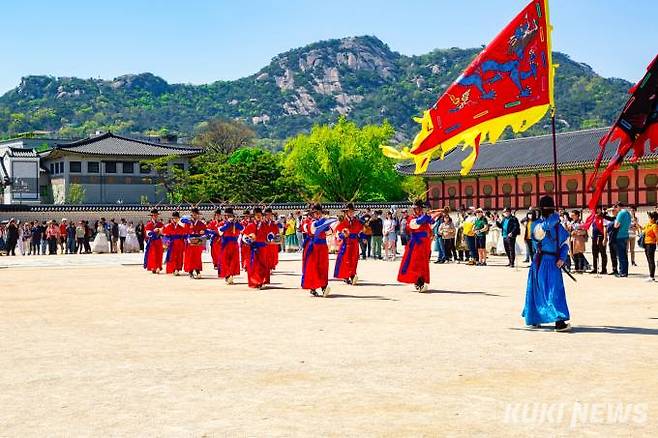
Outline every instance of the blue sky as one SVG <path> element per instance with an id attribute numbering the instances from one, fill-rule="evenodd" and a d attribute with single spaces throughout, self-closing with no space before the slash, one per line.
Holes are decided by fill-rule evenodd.
<path id="1" fill-rule="evenodd" d="M 173 83 L 206 83 L 222 79 L 229 80 L 252 74 L 268 63 L 278 53 L 319 40 L 366 34 L 377 36 L 398 52 L 409 55 L 425 53 L 435 48 L 458 47 L 476 47 L 487 43 L 526 4 L 528 0 L 344 0 L 322 1 L 282 0 L 278 1 L 178 0 L 108 0 L 31 0 L 3 2 L 0 8 L 2 20 L 0 94 L 18 85 L 21 76 L 32 74 L 104 78 L 109 79 L 125 73 L 151 72 Z M 589 64 L 602 75 L 619 77 L 636 82 L 658 50 L 658 26 L 654 23 L 658 12 L 658 0 L 551 0 L 550 5 L 554 31 L 554 49 L 567 53 L 575 60 Z"/>

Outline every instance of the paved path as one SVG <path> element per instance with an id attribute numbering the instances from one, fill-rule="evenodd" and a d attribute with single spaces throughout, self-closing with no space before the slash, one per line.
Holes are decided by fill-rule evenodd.
<path id="1" fill-rule="evenodd" d="M 524 328 L 521 315 L 527 270 L 503 268 L 501 259 L 492 259 L 492 266 L 480 268 L 457 265 L 432 265 L 431 293 L 419 294 L 396 282 L 397 263 L 370 261 L 360 264 L 361 285 L 354 287 L 333 281 L 331 299 L 313 298 L 299 288 L 299 260 L 283 261 L 268 290 L 248 290 L 243 277 L 231 288 L 206 269 L 203 280 L 146 274 L 139 265 L 140 255 L 0 258 L 13 266 L 0 272 L 0 437 L 93 436 L 236 436 L 352 436 L 647 436 L 658 436 L 658 285 L 642 282 L 643 265 L 633 269 L 631 279 L 578 277 L 578 283 L 567 283 L 575 330 L 570 335 Z"/>

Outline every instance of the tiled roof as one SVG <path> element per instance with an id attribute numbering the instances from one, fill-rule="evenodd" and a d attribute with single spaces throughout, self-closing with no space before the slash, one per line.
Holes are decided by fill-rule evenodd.
<path id="1" fill-rule="evenodd" d="M 485 144 L 481 145 L 478 158 L 469 175 L 489 174 L 528 170 L 551 170 L 553 165 L 552 134 L 542 136 L 519 138 L 500 141 L 495 144 Z M 556 139 L 558 159 L 558 167 L 562 169 L 584 166 L 592 166 L 599 152 L 599 141 L 608 132 L 609 128 L 598 128 L 557 134 Z M 461 168 L 461 162 L 470 152 L 470 147 L 463 151 L 457 148 L 445 156 L 444 160 L 435 159 L 431 162 L 425 175 L 430 176 L 459 176 Z M 604 164 L 611 158 L 616 150 L 617 143 L 607 145 L 604 157 Z M 398 172 L 405 174 L 413 174 L 415 168 L 413 164 L 398 165 Z M 646 156 L 640 161 L 658 161 L 658 152 L 651 153 L 647 150 Z"/>
<path id="2" fill-rule="evenodd" d="M 49 155 L 54 156 L 64 152 L 89 155 L 111 155 L 145 157 L 158 157 L 170 155 L 189 156 L 194 156 L 202 153 L 202 149 L 188 147 L 177 145 L 173 145 L 161 144 L 119 136 L 108 132 L 101 135 L 69 143 L 57 144 Z"/>
<path id="3" fill-rule="evenodd" d="M 36 158 L 37 156 L 36 152 L 32 149 L 26 149 L 14 147 L 10 147 L 6 149 L 7 153 L 10 157 L 25 158 Z"/>

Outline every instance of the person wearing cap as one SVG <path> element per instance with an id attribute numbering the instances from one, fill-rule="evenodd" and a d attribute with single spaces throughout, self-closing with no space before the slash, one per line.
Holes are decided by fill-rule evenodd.
<path id="1" fill-rule="evenodd" d="M 249 254 L 246 261 L 248 281 L 248 287 L 258 289 L 263 289 L 265 285 L 270 283 L 270 269 L 268 263 L 268 257 L 267 248 L 270 241 L 270 227 L 264 222 L 262 208 L 258 207 L 253 209 L 253 219 L 245 228 L 243 232 L 243 242 L 249 249 Z"/>
<path id="2" fill-rule="evenodd" d="M 435 222 L 434 218 L 424 212 L 424 205 L 423 201 L 419 200 L 414 203 L 413 212 L 407 219 L 409 236 L 409 240 L 404 252 L 397 277 L 398 281 L 404 283 L 413 284 L 417 292 L 427 292 L 430 279 L 429 261 L 431 256 L 432 232 L 432 226 Z"/>
<path id="3" fill-rule="evenodd" d="M 205 234 L 209 237 L 210 241 L 209 243 L 210 249 L 211 258 L 215 269 L 218 270 L 218 263 L 219 265 L 221 247 L 218 233 L 218 229 L 222 224 L 223 220 L 221 214 L 222 212 L 220 208 L 216 208 L 213 219 L 207 223 Z"/>
<path id="4" fill-rule="evenodd" d="M 344 216 L 343 220 L 339 222 L 336 228 L 337 234 L 336 234 L 340 244 L 335 264 L 334 277 L 343 280 L 348 284 L 356 285 L 358 280 L 357 273 L 357 268 L 359 260 L 359 240 L 366 237 L 362 235 L 363 225 L 355 216 L 355 211 L 353 203 L 348 203 L 344 211 Z"/>
<path id="5" fill-rule="evenodd" d="M 486 240 L 487 234 L 489 230 L 489 225 L 488 220 L 485 216 L 484 211 L 479 207 L 476 211 L 476 219 L 474 223 L 475 240 L 476 244 L 478 261 L 477 262 L 477 266 L 486 266 L 487 257 Z"/>
<path id="6" fill-rule="evenodd" d="M 144 268 L 154 274 L 159 274 L 162 269 L 163 246 L 162 237 L 162 232 L 164 225 L 159 218 L 159 213 L 157 209 L 153 209 L 150 213 L 151 218 L 144 226 L 146 243 L 144 253 Z"/>
<path id="7" fill-rule="evenodd" d="M 328 284 L 329 256 L 327 241 L 327 233 L 330 232 L 330 227 L 337 222 L 337 218 L 328 218 L 324 217 L 324 211 L 321 204 L 314 204 L 312 208 L 311 219 L 305 223 L 306 233 L 308 236 L 302 262 L 302 272 L 301 285 L 303 289 L 309 290 L 310 294 L 314 296 L 320 296 L 316 289 L 321 289 L 323 297 L 328 297 L 330 292 Z"/>
<path id="8" fill-rule="evenodd" d="M 504 246 L 505 252 L 508 258 L 508 267 L 514 267 L 516 258 L 516 240 L 520 232 L 520 224 L 517 218 L 512 213 L 510 207 L 505 207 L 503 210 L 503 216 L 502 220 L 496 222 L 497 227 L 500 228 Z"/>
<path id="9" fill-rule="evenodd" d="M 561 270 L 565 264 L 569 251 L 569 233 L 561 223 L 560 217 L 555 211 L 555 206 L 552 196 L 543 196 L 539 204 L 541 216 L 533 225 L 532 236 L 536 249 L 536 253 L 529 270 L 524 308 L 522 314 L 525 319 L 526 325 L 540 328 L 541 324 L 554 323 L 556 331 L 570 331 L 569 321 L 570 317 Z"/>
<path id="10" fill-rule="evenodd" d="M 169 223 L 164 226 L 162 233 L 167 244 L 167 249 L 165 255 L 165 272 L 168 274 L 172 274 L 178 276 L 183 269 L 186 233 L 185 226 L 184 224 L 180 222 L 180 214 L 178 211 L 174 211 L 171 216 Z"/>
<path id="11" fill-rule="evenodd" d="M 252 221 L 251 215 L 251 211 L 247 208 L 243 213 L 242 219 L 239 221 L 243 228 L 243 232 L 240 237 L 240 253 L 241 265 L 242 269 L 246 272 L 250 258 L 250 246 L 244 242 L 244 231 Z"/>
<path id="12" fill-rule="evenodd" d="M 234 284 L 234 276 L 240 275 L 240 250 L 238 244 L 238 239 L 244 228 L 240 223 L 235 220 L 233 208 L 229 207 L 224 210 L 224 219 L 217 230 L 221 243 L 218 266 L 218 276 L 225 279 L 227 284 Z"/>
<path id="13" fill-rule="evenodd" d="M 202 254 L 205 248 L 204 237 L 205 239 L 206 223 L 201 219 L 200 210 L 195 207 L 190 210 L 190 219 L 185 221 L 185 230 L 187 237 L 184 255 L 184 269 L 191 279 L 199 279 L 203 267 L 202 260 Z"/>

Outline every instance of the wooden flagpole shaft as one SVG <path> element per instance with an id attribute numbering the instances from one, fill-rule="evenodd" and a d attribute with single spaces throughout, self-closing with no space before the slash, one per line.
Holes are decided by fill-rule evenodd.
<path id="1" fill-rule="evenodd" d="M 555 204 L 557 209 L 561 207 L 561 188 L 558 183 L 558 171 L 557 156 L 556 135 L 555 112 L 553 108 L 551 117 L 552 133 L 553 160 L 553 166 L 554 192 L 556 195 Z"/>

